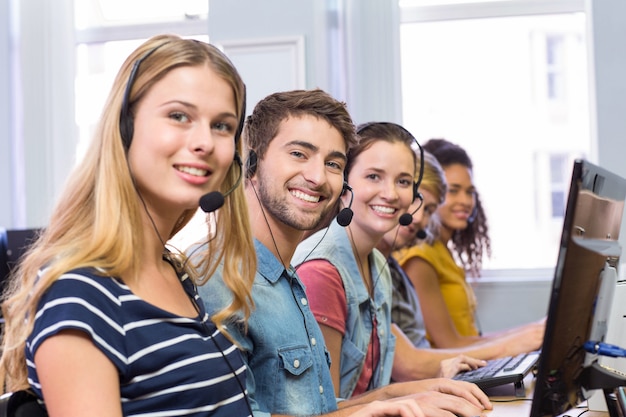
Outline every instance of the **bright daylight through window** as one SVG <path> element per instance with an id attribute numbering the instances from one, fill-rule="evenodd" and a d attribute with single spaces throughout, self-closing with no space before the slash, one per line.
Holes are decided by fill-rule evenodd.
<path id="1" fill-rule="evenodd" d="M 401 28 L 403 119 L 406 127 L 421 141 L 441 136 L 466 148 L 474 161 L 474 180 L 487 212 L 494 256 L 485 262 L 485 269 L 521 269 L 553 268 L 556 259 L 573 158 L 589 156 L 591 147 L 590 139 L 585 21 L 584 13 L 568 13 L 410 22 L 404 19 Z"/>

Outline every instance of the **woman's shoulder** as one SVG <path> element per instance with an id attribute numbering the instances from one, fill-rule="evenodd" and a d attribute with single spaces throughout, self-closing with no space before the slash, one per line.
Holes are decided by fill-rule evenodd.
<path id="1" fill-rule="evenodd" d="M 43 298 L 48 300 L 56 298 L 75 297 L 89 300 L 95 302 L 112 302 L 118 304 L 121 297 L 127 296 L 132 294 L 127 286 L 119 279 L 108 275 L 103 271 L 93 268 L 78 268 L 66 272 L 60 275 L 50 286 L 46 291 Z M 41 275 L 46 270 L 40 270 Z"/>
<path id="2" fill-rule="evenodd" d="M 398 261 L 398 263 L 402 266 L 412 258 L 421 258 L 429 262 L 430 262 L 437 257 L 440 250 L 436 242 L 432 245 L 424 242 L 416 245 L 401 249 L 393 253 L 394 258 Z"/>

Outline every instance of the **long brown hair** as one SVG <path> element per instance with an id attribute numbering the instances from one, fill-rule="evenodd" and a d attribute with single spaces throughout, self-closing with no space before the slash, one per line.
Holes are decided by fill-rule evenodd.
<path id="1" fill-rule="evenodd" d="M 467 273 L 475 277 L 479 276 L 482 265 L 483 255 L 491 256 L 491 245 L 486 214 L 477 191 L 475 197 L 475 208 L 467 227 L 462 230 L 454 230 L 451 241 L 451 248 L 455 257 L 463 266 Z M 467 152 L 460 146 L 442 138 L 428 140 L 424 145 L 424 149 L 434 155 L 444 169 L 448 166 L 455 164 L 460 164 L 472 171 L 473 165 Z"/>

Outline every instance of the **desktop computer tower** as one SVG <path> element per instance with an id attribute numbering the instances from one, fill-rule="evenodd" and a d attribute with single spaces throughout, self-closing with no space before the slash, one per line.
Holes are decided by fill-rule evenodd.
<path id="1" fill-rule="evenodd" d="M 605 342 L 612 345 L 616 345 L 626 349 L 626 263 L 619 265 L 619 278 L 617 282 L 610 312 Z M 607 411 L 607 407 L 604 394 L 601 390 L 595 390 L 588 399 L 588 405 L 590 410 L 597 411 Z M 601 365 L 626 373 L 626 358 L 617 358 L 602 356 L 598 360 Z"/>

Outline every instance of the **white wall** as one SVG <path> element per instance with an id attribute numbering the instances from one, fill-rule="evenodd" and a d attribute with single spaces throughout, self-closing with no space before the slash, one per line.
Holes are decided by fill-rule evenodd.
<path id="1" fill-rule="evenodd" d="M 322 88 L 337 98 L 345 101 L 356 123 L 374 120 L 401 121 L 401 101 L 399 55 L 399 33 L 393 29 L 399 24 L 398 7 L 395 2 L 374 0 L 265 0 L 261 1 L 253 0 L 211 0 L 209 18 L 209 37 L 211 42 L 217 44 L 238 42 L 271 40 L 279 38 L 301 37 L 304 41 L 306 81 L 305 88 Z M 268 62 L 255 61 L 253 66 L 237 65 L 253 94 L 256 84 L 264 85 L 264 74 L 267 69 L 279 70 L 268 53 Z M 261 97 L 251 95 L 249 103 L 249 110 Z M 283 89 L 290 89 L 287 82 Z"/>
<path id="2" fill-rule="evenodd" d="M 4 101 L 6 97 L 19 96 L 20 100 L 7 102 L 8 111 L 3 112 L 2 135 L 0 139 L 1 163 L 9 158 L 10 172 L 7 179 L 0 180 L 0 193 L 3 207 L 0 212 L 0 226 L 10 228 L 39 227 L 45 225 L 56 197 L 73 164 L 76 142 L 73 99 L 74 95 L 74 54 L 72 0 L 11 0 L 2 2 L 2 18 L 8 21 L 0 26 L 0 39 L 7 39 L 8 49 L 0 49 L 2 85 L 9 84 L 8 93 L 2 95 Z M 10 20 L 11 14 L 16 19 Z"/>
<path id="3" fill-rule="evenodd" d="M 10 121 L 12 118 L 12 112 L 11 97 L 12 93 L 11 84 L 11 61 L 9 58 L 11 37 L 10 35 L 12 27 L 10 18 L 11 14 L 11 1 L 2 1 L 0 4 L 0 28 L 4 28 L 0 32 L 0 197 L 0 227 L 3 225 L 10 225 L 9 220 L 13 218 L 13 212 L 12 205 L 8 204 L 13 176 L 11 160 L 11 149 L 10 142 L 12 127 Z"/>
<path id="4" fill-rule="evenodd" d="M 0 228 L 38 227 L 44 225 L 56 196 L 72 165 L 76 140 L 73 103 L 74 57 L 72 19 L 72 0 L 9 0 L 0 3 Z M 398 34 L 394 29 L 399 22 L 397 5 L 391 1 L 369 0 L 210 0 L 210 39 L 214 43 L 282 38 L 302 38 L 304 43 L 304 88 L 319 87 L 346 101 L 355 121 L 386 120 L 401 122 Z M 593 132 L 597 140 L 597 162 L 626 177 L 626 166 L 623 162 L 626 155 L 626 118 L 622 116 L 626 108 L 626 24 L 626 4 L 621 0 L 587 0 L 586 7 L 590 20 L 589 34 L 592 70 Z M 546 313 L 546 284 L 552 277 L 547 275 L 544 282 L 527 288 L 535 292 L 529 298 L 538 301 L 530 309 L 523 297 L 510 297 L 515 291 L 516 282 L 494 284 L 487 279 L 476 287 L 481 300 L 479 313 L 484 331 L 521 321 Z M 257 66 L 275 69 L 275 61 L 240 67 L 252 92 L 256 91 L 256 101 L 262 94 L 262 73 Z M 9 100 L 15 88 L 23 92 L 22 102 L 15 104 Z M 23 158 L 24 171 L 15 172 L 16 158 Z M 12 47 L 16 47 L 22 58 L 17 63 L 12 60 Z M 505 306 L 499 305 L 498 291 L 511 301 Z M 16 13 L 11 7 L 19 7 L 18 19 L 14 23 L 9 17 Z M 489 322 L 491 317 L 502 318 L 501 322 Z M 255 103 L 255 97 L 251 97 L 248 109 Z M 20 72 L 12 73 L 12 68 L 20 68 Z M 293 86 L 291 78 L 285 89 Z M 19 35 L 13 39 L 11 29 Z"/>

